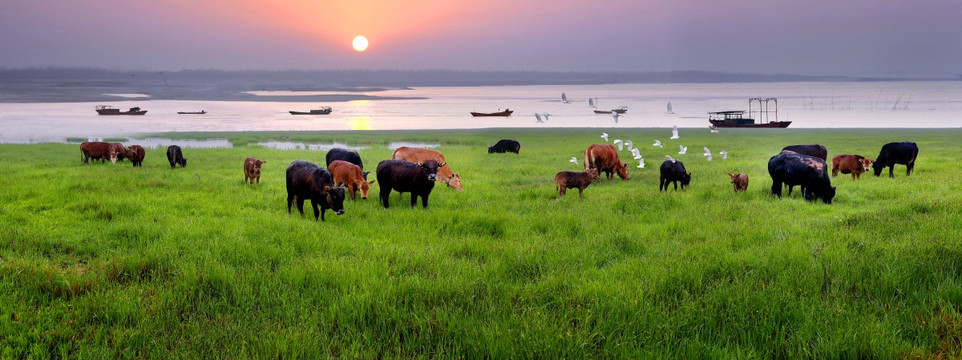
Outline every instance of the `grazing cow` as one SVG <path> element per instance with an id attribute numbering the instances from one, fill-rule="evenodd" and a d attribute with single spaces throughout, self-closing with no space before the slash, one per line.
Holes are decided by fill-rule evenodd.
<path id="1" fill-rule="evenodd" d="M 590 168 L 596 168 L 599 172 L 605 172 L 608 179 L 612 179 L 612 172 L 617 173 L 619 177 L 626 180 L 630 178 L 627 167 L 627 163 L 622 163 L 614 146 L 607 144 L 592 144 L 584 151 L 584 166 L 586 171 Z"/>
<path id="2" fill-rule="evenodd" d="M 786 184 L 790 186 L 801 185 L 805 200 L 813 201 L 819 197 L 825 204 L 830 204 L 836 193 L 836 188 L 831 185 L 826 163 L 820 158 L 801 154 L 791 151 L 784 151 L 770 158 L 768 169 L 773 181 L 771 192 L 781 198 L 782 184 Z"/>
<path id="3" fill-rule="evenodd" d="M 438 170 L 446 164 L 440 164 L 432 159 L 428 159 L 421 163 L 417 163 L 401 160 L 384 160 L 379 163 L 376 170 L 377 180 L 380 184 L 380 200 L 385 209 L 389 207 L 389 196 L 392 189 L 402 193 L 411 192 L 411 208 L 416 205 L 418 195 L 422 200 L 422 207 L 426 208 L 428 204 L 428 198 L 434 186 Z"/>
<path id="4" fill-rule="evenodd" d="M 556 188 L 559 192 L 559 196 L 565 196 L 567 188 L 578 188 L 579 192 L 579 198 L 582 197 L 583 190 L 591 184 L 594 179 L 600 179 L 599 173 L 596 168 L 591 168 L 584 172 L 562 171 L 556 174 L 555 180 Z"/>
<path id="5" fill-rule="evenodd" d="M 167 150 L 166 154 L 172 170 L 178 164 L 182 167 L 186 167 L 187 161 L 183 156 L 182 151 L 180 147 L 176 145 L 170 145 Z"/>
<path id="6" fill-rule="evenodd" d="M 338 215 L 342 215 L 345 211 L 343 206 L 344 196 L 344 187 L 334 187 L 332 178 L 329 172 L 313 163 L 302 161 L 293 161 L 286 170 L 287 206 L 290 216 L 292 203 L 296 202 L 297 208 L 301 215 L 304 216 L 303 205 L 305 199 L 310 199 L 316 220 L 320 217 L 321 221 L 325 221 L 324 214 L 327 209 L 331 209 Z"/>
<path id="7" fill-rule="evenodd" d="M 659 191 L 663 190 L 667 191 L 669 182 L 673 184 L 676 191 L 678 190 L 678 182 L 681 182 L 682 189 L 689 185 L 691 178 L 691 173 L 687 172 L 682 162 L 675 160 L 665 160 L 660 167 L 660 174 Z"/>
<path id="8" fill-rule="evenodd" d="M 252 157 L 249 157 L 245 159 L 244 165 L 245 183 L 249 181 L 250 184 L 254 184 L 256 178 L 256 180 L 259 185 L 259 179 L 261 174 L 261 170 L 262 164 L 266 163 L 266 161 L 262 161 Z"/>
<path id="9" fill-rule="evenodd" d="M 354 151 L 342 148 L 333 148 L 326 153 L 326 165 L 329 169 L 331 163 L 336 160 L 343 160 L 358 166 L 362 171 L 363 177 L 366 181 L 369 172 L 363 171 L 364 166 L 360 156 L 356 151 Z"/>
<path id="10" fill-rule="evenodd" d="M 370 186 L 376 181 L 366 181 L 363 176 L 360 167 L 347 161 L 339 160 L 334 160 L 328 166 L 328 170 L 332 175 L 334 183 L 339 186 L 346 186 L 346 190 L 352 200 L 356 198 L 357 191 L 360 190 L 362 199 L 367 199 Z"/>
<path id="11" fill-rule="evenodd" d="M 827 149 L 823 145 L 817 144 L 811 144 L 809 145 L 792 145 L 784 147 L 782 150 L 788 150 L 793 151 L 799 154 L 812 156 L 817 157 L 823 160 L 823 161 L 827 161 Z"/>
<path id="12" fill-rule="evenodd" d="M 142 167 L 142 162 L 145 156 L 145 151 L 143 147 L 139 145 L 131 145 L 126 152 L 126 156 L 132 163 L 134 167 Z"/>
<path id="13" fill-rule="evenodd" d="M 851 173 L 852 179 L 854 180 L 860 178 L 860 174 L 864 172 L 868 172 L 873 161 L 872 159 L 866 158 L 860 155 L 848 154 L 842 154 L 832 157 L 832 177 L 837 177 L 838 173 L 847 174 Z"/>
<path id="14" fill-rule="evenodd" d="M 730 179 L 730 183 L 732 183 L 734 187 L 735 192 L 747 190 L 749 179 L 748 175 L 741 173 L 737 174 L 733 174 L 729 173 Z"/>
<path id="15" fill-rule="evenodd" d="M 82 162 L 85 164 L 89 164 L 89 159 L 100 159 L 104 164 L 109 155 L 110 148 L 109 143 L 103 142 L 83 142 L 80 147 L 82 154 Z"/>
<path id="16" fill-rule="evenodd" d="M 889 167 L 889 172 L 890 178 L 894 178 L 894 164 L 903 164 L 907 166 L 906 176 L 910 175 L 914 168 L 915 161 L 918 153 L 918 148 L 915 142 L 901 142 L 899 143 L 893 142 L 884 145 L 881 150 L 873 165 L 874 172 L 875 176 L 879 176 L 885 167 Z"/>
<path id="17" fill-rule="evenodd" d="M 437 173 L 437 182 L 445 183 L 448 187 L 460 191 L 464 191 L 459 173 L 453 173 L 452 169 L 447 165 L 447 161 L 442 153 L 436 150 L 411 147 L 400 147 L 392 154 L 392 159 L 397 160 L 403 160 L 416 163 L 423 163 L 430 159 L 435 161 L 440 164 Z"/>
<path id="18" fill-rule="evenodd" d="M 119 160 L 123 160 L 126 154 L 126 150 L 122 143 L 109 143 L 109 148 L 108 152 L 111 162 L 115 164 Z"/>
<path id="19" fill-rule="evenodd" d="M 520 143 L 515 140 L 505 139 L 500 140 L 494 145 L 488 148 L 488 153 L 503 153 L 508 152 L 519 153 L 520 149 Z"/>

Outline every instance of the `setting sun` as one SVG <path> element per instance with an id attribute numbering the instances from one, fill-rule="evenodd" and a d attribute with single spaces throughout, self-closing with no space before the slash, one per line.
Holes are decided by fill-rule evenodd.
<path id="1" fill-rule="evenodd" d="M 356 51 L 361 52 L 367 49 L 369 44 L 367 38 L 363 36 L 359 35 L 360 36 L 356 36 L 353 40 L 353 47 Z"/>

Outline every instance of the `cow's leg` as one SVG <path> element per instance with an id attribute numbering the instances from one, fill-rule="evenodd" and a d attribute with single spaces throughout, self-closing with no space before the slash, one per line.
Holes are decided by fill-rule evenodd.
<path id="1" fill-rule="evenodd" d="M 259 181 L 260 175 L 257 175 L 256 180 L 257 184 L 259 184 Z"/>
<path id="2" fill-rule="evenodd" d="M 579 198 L 583 198 L 583 191 L 584 187 L 580 187 L 578 188 L 579 190 Z"/>
<path id="3" fill-rule="evenodd" d="M 889 166 L 890 178 L 894 178 L 894 162 L 893 164 Z"/>
<path id="4" fill-rule="evenodd" d="M 316 222 L 321 214 L 318 207 L 317 200 L 313 199 L 311 199 L 311 202 L 312 208 L 314 212 L 315 218 L 315 220 Z"/>
<path id="5" fill-rule="evenodd" d="M 412 191 L 411 194 L 411 207 L 414 208 L 417 202 L 417 192 Z"/>
<path id="6" fill-rule="evenodd" d="M 678 189 L 678 182 L 679 181 L 676 180 L 672 181 L 672 182 L 674 186 L 674 190 L 677 191 Z"/>
<path id="7" fill-rule="evenodd" d="M 304 214 L 303 207 L 304 199 L 300 197 L 295 196 L 296 205 L 298 209 L 300 214 L 303 216 Z"/>
<path id="8" fill-rule="evenodd" d="M 421 195 L 422 202 L 422 206 L 423 208 L 427 208 L 428 206 L 429 193 L 426 193 Z"/>
<path id="9" fill-rule="evenodd" d="M 837 177 L 839 170 L 839 168 L 834 166 L 833 165 L 832 172 L 832 177 Z"/>
<path id="10" fill-rule="evenodd" d="M 384 208 L 389 208 L 389 201 L 390 187 L 385 187 L 382 183 L 381 189 L 379 193 L 379 197 L 382 204 Z"/>
<path id="11" fill-rule="evenodd" d="M 912 172 L 914 168 L 914 161 L 907 163 L 906 177 L 907 176 L 909 176 Z"/>
<path id="12" fill-rule="evenodd" d="M 565 196 L 566 192 L 566 187 L 563 186 L 559 188 L 559 196 Z"/>
<path id="13" fill-rule="evenodd" d="M 773 184 L 771 188 L 771 193 L 776 196 L 780 198 L 782 197 L 782 182 L 778 180 L 773 179 Z"/>

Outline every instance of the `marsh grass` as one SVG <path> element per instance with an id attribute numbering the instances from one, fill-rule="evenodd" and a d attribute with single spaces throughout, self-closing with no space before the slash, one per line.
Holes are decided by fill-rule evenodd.
<path id="1" fill-rule="evenodd" d="M 960 130 L 799 130 L 753 131 L 682 129 L 682 140 L 669 140 L 665 129 L 580 129 L 166 134 L 173 139 L 227 137 L 234 149 L 185 149 L 189 167 L 171 170 L 161 150 L 148 151 L 142 169 L 128 163 L 82 165 L 76 144 L 0 145 L 0 292 L 0 358 L 112 357 L 193 358 L 202 357 L 426 357 L 561 358 L 620 357 L 872 358 L 962 356 L 962 211 Z M 464 181 L 464 193 L 436 186 L 428 209 L 409 208 L 409 194 L 391 196 L 392 208 L 384 210 L 377 202 L 377 183 L 368 200 L 346 201 L 347 214 L 314 223 L 311 213 L 287 215 L 283 171 L 293 159 L 323 164 L 324 152 L 273 150 L 251 145 L 270 140 L 371 146 L 360 152 L 368 171 L 391 156 L 390 141 L 435 142 Z M 804 202 L 798 192 L 780 200 L 771 196 L 766 160 L 787 144 L 822 143 L 832 155 L 845 152 L 874 157 L 884 142 L 917 141 L 921 152 L 912 177 L 897 166 L 896 177 L 832 178 L 839 191 L 832 205 Z M 559 197 L 552 182 L 556 171 L 581 169 L 567 160 L 600 140 L 600 131 L 637 143 L 648 165 L 638 170 L 626 151 L 621 155 L 631 168 L 631 180 L 599 180 L 578 196 Z M 657 168 L 667 153 L 683 161 L 694 178 L 686 190 L 659 192 Z M 241 163 L 250 155 L 265 161 L 260 185 L 244 184 Z M 486 148 L 501 138 L 521 141 L 521 154 L 486 154 Z M 734 193 L 726 173 L 743 172 L 751 176 L 748 192 Z M 729 151 L 730 159 L 706 162 L 700 147 Z M 678 143 L 691 147 L 688 155 L 676 155 Z M 668 150 L 650 146 L 660 138 Z"/>

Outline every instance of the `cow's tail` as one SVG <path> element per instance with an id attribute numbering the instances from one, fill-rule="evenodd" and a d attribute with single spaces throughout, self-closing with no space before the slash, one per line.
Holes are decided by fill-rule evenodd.
<path id="1" fill-rule="evenodd" d="M 585 171 L 588 171 L 592 167 L 593 152 L 591 150 L 590 146 L 589 148 L 585 150 L 584 157 L 584 167 Z"/>

